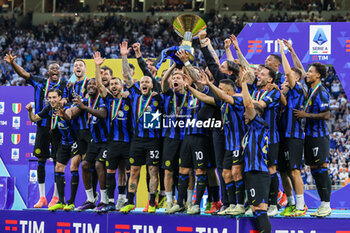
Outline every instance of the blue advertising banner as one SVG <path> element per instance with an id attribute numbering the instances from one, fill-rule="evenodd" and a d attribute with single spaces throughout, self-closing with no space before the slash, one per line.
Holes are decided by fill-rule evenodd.
<path id="1" fill-rule="evenodd" d="M 185 214 L 181 215 L 147 214 L 109 214 L 108 217 L 108 226 L 109 232 L 113 232 L 146 233 L 146 232 L 151 233 L 189 232 L 210 233 L 223 233 L 236 232 L 236 219 L 228 217 L 196 216 L 190 216 Z"/>
<path id="2" fill-rule="evenodd" d="M 306 70 L 308 64 L 319 62 L 326 64 L 333 65 L 338 75 L 347 96 L 350 96 L 350 85 L 348 85 L 350 77 L 350 23 L 343 22 L 335 23 L 336 22 L 328 23 L 248 23 L 241 32 L 237 38 L 240 47 L 243 54 L 250 64 L 264 64 L 268 55 L 273 54 L 279 54 L 279 47 L 277 39 L 286 39 L 291 43 L 296 53 L 299 57 Z M 290 54 L 289 55 L 286 46 L 285 51 L 289 60 L 290 64 L 293 64 Z M 235 51 L 231 45 L 232 52 L 235 57 Z"/>
<path id="3" fill-rule="evenodd" d="M 95 213 L 61 212 L 52 213 L 47 211 L 0 211 L 0 232 L 11 232 L 34 233 L 107 233 L 107 216 L 95 214 Z"/>
<path id="4" fill-rule="evenodd" d="M 25 105 L 33 101 L 33 96 L 34 89 L 31 87 L 14 87 L 0 86 L 0 166 L 0 176 L 10 177 L 16 177 L 15 184 L 15 197 L 13 209 L 21 209 L 26 208 L 27 201 L 26 200 L 29 180 L 28 173 L 28 161 L 32 156 L 33 147 L 35 139 L 36 125 L 29 121 L 28 114 Z"/>
<path id="5" fill-rule="evenodd" d="M 91 212 L 70 212 L 58 211 L 54 213 L 47 211 L 0 211 L 0 232 L 44 233 L 115 233 L 119 232 L 130 233 L 162 233 L 185 232 L 210 233 L 227 233 L 236 232 L 236 219 L 227 217 L 196 216 L 180 215 L 136 214 L 98 214 Z"/>

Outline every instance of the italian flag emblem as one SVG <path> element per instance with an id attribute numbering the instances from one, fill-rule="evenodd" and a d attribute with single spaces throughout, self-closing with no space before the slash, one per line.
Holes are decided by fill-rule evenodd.
<path id="1" fill-rule="evenodd" d="M 21 139 L 20 134 L 13 134 L 12 133 L 11 138 L 12 143 L 16 145 L 20 143 L 20 137 Z"/>
<path id="2" fill-rule="evenodd" d="M 21 112 L 21 103 L 13 103 L 12 105 L 12 109 L 15 114 L 17 114 Z"/>

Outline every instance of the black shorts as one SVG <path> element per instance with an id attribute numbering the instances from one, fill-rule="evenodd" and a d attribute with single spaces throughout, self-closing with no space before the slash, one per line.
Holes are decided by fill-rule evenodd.
<path id="1" fill-rule="evenodd" d="M 38 158 L 47 158 L 51 157 L 55 159 L 57 153 L 58 147 L 61 141 L 61 136 L 58 130 L 56 130 L 50 131 L 50 128 L 41 126 L 38 125 L 36 135 L 34 148 L 33 155 L 37 157 Z"/>
<path id="2" fill-rule="evenodd" d="M 88 146 L 89 143 L 92 142 L 93 139 L 92 138 L 91 131 L 89 129 L 85 129 L 83 130 L 78 130 L 77 136 L 78 152 L 79 155 L 83 155 L 86 154 L 86 153 Z"/>
<path id="3" fill-rule="evenodd" d="M 164 169 L 171 170 L 178 169 L 179 160 L 180 150 L 182 142 L 183 141 L 179 139 L 165 138 L 163 140 L 162 160 L 162 168 Z"/>
<path id="4" fill-rule="evenodd" d="M 245 187 L 247 192 L 249 205 L 257 206 L 261 203 L 268 203 L 269 193 L 269 189 L 271 181 L 270 173 L 266 172 L 255 171 L 251 171 L 246 173 L 245 174 Z"/>
<path id="5" fill-rule="evenodd" d="M 231 169 L 232 167 L 233 166 L 238 165 L 242 165 L 244 162 L 244 156 L 242 152 L 242 150 L 238 150 L 232 151 L 225 150 L 224 159 L 223 168 L 226 169 Z"/>
<path id="6" fill-rule="evenodd" d="M 160 139 L 158 138 L 153 139 L 151 138 L 141 138 L 134 136 L 133 137 L 130 148 L 130 156 L 129 160 L 130 166 L 141 166 L 146 164 L 147 165 L 160 166 L 161 158 L 161 153 L 160 155 L 161 150 Z"/>
<path id="7" fill-rule="evenodd" d="M 306 136 L 305 139 L 304 150 L 305 164 L 308 165 L 320 165 L 329 161 L 330 141 L 329 136 L 313 138 L 315 137 Z"/>
<path id="8" fill-rule="evenodd" d="M 303 145 L 303 141 L 302 139 L 292 138 L 282 138 L 284 139 L 280 141 L 280 145 L 278 161 L 278 170 L 283 172 L 285 171 L 289 171 L 295 169 L 301 170 L 303 163 L 302 165 Z"/>
<path id="9" fill-rule="evenodd" d="M 85 161 L 93 163 L 93 162 L 98 161 L 104 163 L 106 162 L 107 156 L 107 142 L 100 142 L 98 143 L 93 142 L 89 143 L 86 154 L 84 158 Z"/>
<path id="10" fill-rule="evenodd" d="M 279 141 L 278 143 L 270 144 L 269 145 L 269 150 L 267 156 L 267 161 L 268 161 L 267 163 L 268 167 L 275 165 L 279 164 L 278 163 L 279 149 Z"/>
<path id="11" fill-rule="evenodd" d="M 76 142 L 71 145 L 66 145 L 60 144 L 58 148 L 57 154 L 57 158 L 56 161 L 62 164 L 67 165 L 68 161 L 69 163 L 70 158 L 72 158 L 77 155 L 78 155 L 78 147 Z"/>
<path id="12" fill-rule="evenodd" d="M 106 168 L 108 169 L 115 170 L 117 169 L 120 162 L 124 160 L 126 168 L 128 163 L 129 157 L 130 147 L 130 143 L 124 142 L 115 141 L 111 141 L 108 143 L 107 152 L 107 157 Z"/>
<path id="13" fill-rule="evenodd" d="M 182 167 L 186 168 L 205 169 L 208 167 L 209 159 L 210 154 L 212 150 L 210 148 L 211 142 L 210 144 L 210 139 L 208 136 L 200 135 L 186 135 L 182 143 L 180 151 L 180 155 L 179 166 Z"/>
<path id="14" fill-rule="evenodd" d="M 210 144 L 208 148 L 209 149 L 208 153 L 209 155 L 209 159 L 208 168 L 216 168 L 216 158 L 215 154 L 214 145 L 212 137 L 212 134 L 209 139 L 209 144 Z"/>

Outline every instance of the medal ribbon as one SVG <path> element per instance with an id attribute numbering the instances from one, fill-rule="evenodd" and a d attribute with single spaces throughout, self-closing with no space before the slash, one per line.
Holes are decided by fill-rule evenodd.
<path id="1" fill-rule="evenodd" d="M 307 101 L 307 103 L 304 108 L 305 113 L 306 112 L 311 104 L 311 100 L 313 96 L 321 85 L 321 82 L 320 82 L 311 93 Z"/>
<path id="2" fill-rule="evenodd" d="M 98 102 L 99 102 L 100 95 L 99 93 L 96 99 L 95 99 L 92 105 L 92 109 L 95 109 Z M 88 105 L 90 108 L 91 104 L 91 98 L 89 95 L 88 100 Z M 92 114 L 90 113 L 88 113 L 88 120 L 90 120 Z"/>
<path id="3" fill-rule="evenodd" d="M 58 116 L 54 116 L 54 113 L 53 115 L 52 113 L 50 129 L 51 130 L 55 129 L 58 121 Z M 54 109 L 53 111 L 52 109 L 52 112 L 53 114 Z"/>
<path id="4" fill-rule="evenodd" d="M 256 93 L 255 89 L 254 92 L 252 94 L 252 96 L 251 96 L 253 100 L 259 101 L 263 99 L 268 93 L 267 89 L 266 91 L 259 91 Z M 261 96 L 259 95 L 262 94 Z"/>
<path id="5" fill-rule="evenodd" d="M 247 147 L 249 136 L 248 138 L 248 134 L 250 130 L 250 128 L 249 128 L 244 136 L 242 140 L 242 147 L 244 151 L 245 149 L 246 145 Z"/>
<path id="6" fill-rule="evenodd" d="M 196 107 L 198 103 L 198 99 L 193 96 L 193 94 L 191 94 L 193 102 L 192 103 L 192 107 L 191 105 L 192 108 Z"/>
<path id="7" fill-rule="evenodd" d="M 180 107 L 179 105 L 179 110 L 177 110 L 177 100 L 175 92 L 174 91 L 173 100 L 173 106 L 175 115 L 177 116 L 180 112 L 184 105 L 186 101 L 187 96 L 187 92 L 185 89 L 185 91 Z"/>
<path id="8" fill-rule="evenodd" d="M 137 117 L 138 115 L 138 120 L 141 118 L 144 112 L 150 103 L 152 98 L 152 92 L 153 94 L 152 90 L 147 100 L 146 101 L 144 108 L 142 109 L 143 96 L 142 94 L 139 98 L 138 105 L 139 106 L 138 108 Z"/>
<path id="9" fill-rule="evenodd" d="M 116 101 L 114 98 L 112 104 L 111 118 L 111 122 L 115 119 L 118 114 L 122 104 L 122 97 L 120 97 L 117 104 L 116 105 Z"/>
<path id="10" fill-rule="evenodd" d="M 48 77 L 45 87 L 44 96 L 45 100 L 47 97 L 48 92 L 50 88 L 50 80 Z M 60 78 L 58 82 L 58 83 L 53 86 L 52 88 L 54 88 L 58 86 L 60 84 L 61 80 Z"/>
<path id="11" fill-rule="evenodd" d="M 85 90 L 85 86 L 88 78 L 87 79 L 87 75 L 85 75 L 84 80 L 81 87 L 80 94 L 81 92 L 81 98 L 84 94 Z"/>
<path id="12" fill-rule="evenodd" d="M 222 113 L 223 108 L 224 109 L 223 116 L 222 114 L 223 118 L 223 124 L 225 124 L 227 117 L 228 107 L 228 103 L 224 103 L 224 105 L 223 103 L 220 109 Z M 225 106 L 226 104 L 226 108 Z"/>

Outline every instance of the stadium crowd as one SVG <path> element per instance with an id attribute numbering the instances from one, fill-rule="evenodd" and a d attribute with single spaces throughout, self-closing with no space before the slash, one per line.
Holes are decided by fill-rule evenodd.
<path id="1" fill-rule="evenodd" d="M 149 17 L 141 21 L 124 17 L 110 16 L 108 17 L 66 18 L 56 23 L 46 23 L 43 25 L 33 26 L 29 29 L 21 28 L 15 18 L 10 19 L 0 16 L 0 44 L 2 51 L 6 52 L 9 47 L 11 47 L 19 62 L 25 69 L 36 74 L 45 74 L 47 69 L 43 68 L 52 60 L 58 61 L 61 66 L 61 72 L 63 80 L 67 80 L 72 72 L 72 66 L 71 61 L 78 57 L 86 59 L 92 58 L 92 53 L 97 50 L 101 51 L 103 57 L 110 58 L 118 58 L 119 49 L 117 45 L 121 42 L 123 38 L 128 38 L 132 42 L 138 41 L 141 42 L 145 57 L 158 57 L 163 49 L 179 43 L 181 38 L 174 33 L 171 22 L 160 17 L 155 21 Z M 251 18 L 244 14 L 241 18 L 234 14 L 230 17 L 218 15 L 208 15 L 204 18 L 208 26 L 208 33 L 213 35 L 213 46 L 219 56 L 223 55 L 225 51 L 222 41 L 232 33 L 238 35 L 239 33 L 248 22 L 261 22 L 259 15 L 255 14 Z M 25 85 L 25 83 L 13 72 L 11 68 L 2 61 L 0 61 L 0 85 Z M 315 17 L 315 14 L 294 16 L 282 15 L 278 13 L 275 17 L 273 13 L 269 18 L 269 22 L 281 22 L 324 21 L 321 14 Z M 332 17 L 331 21 L 350 21 L 350 12 L 344 17 L 337 15 Z M 196 56 L 195 64 L 199 65 L 203 63 L 203 57 L 199 49 L 195 52 Z"/>

